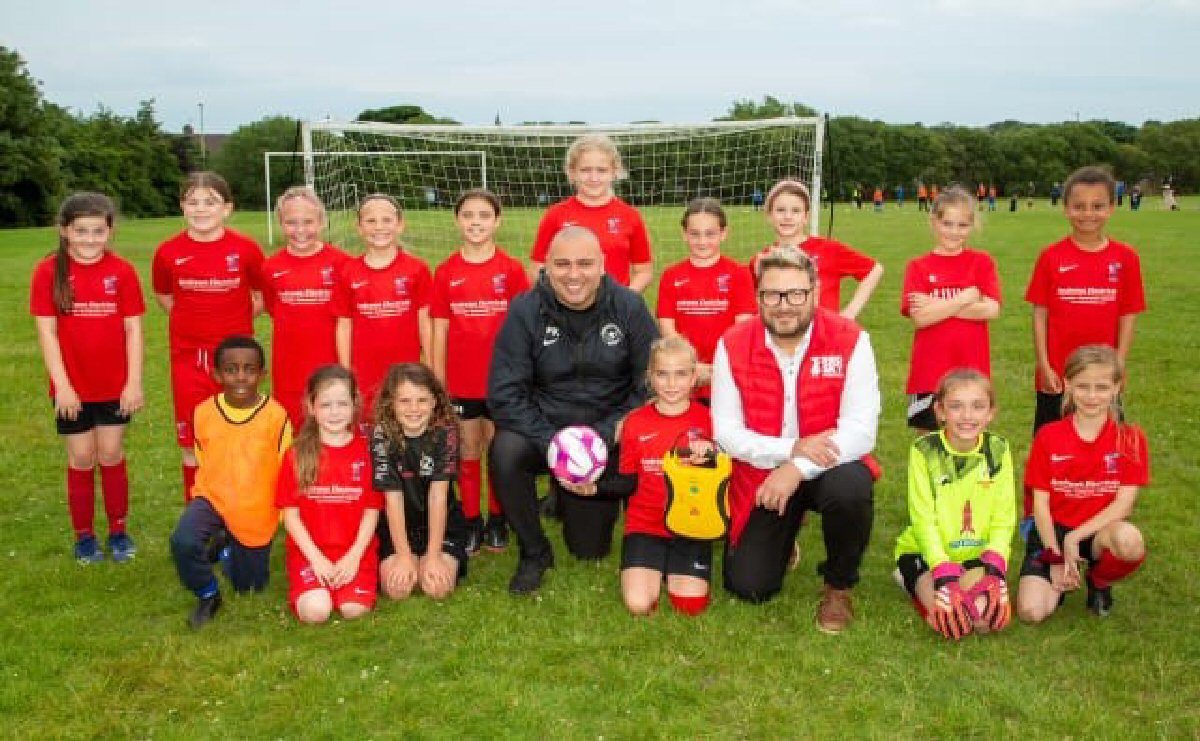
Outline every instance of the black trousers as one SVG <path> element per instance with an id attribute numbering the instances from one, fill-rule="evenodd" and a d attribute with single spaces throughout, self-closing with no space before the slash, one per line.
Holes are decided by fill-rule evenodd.
<path id="1" fill-rule="evenodd" d="M 758 506 L 753 510 L 736 546 L 727 548 L 724 561 L 724 587 L 739 598 L 753 602 L 762 602 L 770 599 L 780 591 L 803 513 L 808 509 L 820 513 L 827 560 L 823 570 L 825 583 L 834 588 L 847 590 L 859 581 L 859 566 L 868 543 L 873 521 L 873 481 L 866 465 L 854 461 L 832 468 L 816 479 L 802 482 L 798 490 L 790 499 L 783 515 Z"/>
<path id="2" fill-rule="evenodd" d="M 170 547 L 181 582 L 190 590 L 199 593 L 210 585 L 213 579 L 213 566 L 207 558 L 208 544 L 225 530 L 225 523 L 206 498 L 196 497 L 188 504 L 170 538 Z M 252 547 L 245 546 L 230 535 L 229 579 L 237 592 L 262 591 L 268 585 L 271 545 Z"/>
<path id="3" fill-rule="evenodd" d="M 489 467 L 498 488 L 497 496 L 504 510 L 509 525 L 517 536 L 521 558 L 539 559 L 551 556 L 551 545 L 544 532 L 537 506 L 536 479 L 538 475 L 548 473 L 544 450 L 532 440 L 506 429 L 498 429 L 489 449 Z M 600 559 L 611 551 L 613 529 L 619 514 L 620 499 L 593 497 L 580 497 L 561 488 L 552 478 L 551 485 L 559 498 L 563 525 L 563 536 L 569 551 L 579 559 Z"/>

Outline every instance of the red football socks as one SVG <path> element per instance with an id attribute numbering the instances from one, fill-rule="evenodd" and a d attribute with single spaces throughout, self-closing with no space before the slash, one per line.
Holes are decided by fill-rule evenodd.
<path id="1" fill-rule="evenodd" d="M 1141 566 L 1145 559 L 1145 553 L 1141 558 L 1131 561 L 1127 561 L 1117 558 L 1111 550 L 1106 549 L 1102 552 L 1098 561 L 1088 572 L 1088 577 L 1094 587 L 1101 589 L 1107 588 L 1114 582 L 1126 577 L 1134 572 Z"/>
<path id="2" fill-rule="evenodd" d="M 692 616 L 698 616 L 706 609 L 710 602 L 710 596 L 706 594 L 701 596 L 683 596 L 668 592 L 669 600 L 676 611 Z"/>
<path id="3" fill-rule="evenodd" d="M 468 520 L 474 520 L 479 518 L 480 514 L 481 484 L 481 460 L 461 460 L 459 464 L 459 476 L 458 480 L 463 513 Z"/>
<path id="4" fill-rule="evenodd" d="M 83 470 L 72 468 L 68 465 L 66 482 L 68 506 L 73 529 L 77 539 L 87 536 L 94 535 L 94 500 L 95 494 L 94 469 L 90 468 Z"/>
<path id="5" fill-rule="evenodd" d="M 126 521 L 129 505 L 129 491 L 126 461 L 123 459 L 114 465 L 100 465 L 101 481 L 105 510 L 108 519 L 110 535 L 124 533 L 126 529 Z"/>
<path id="6" fill-rule="evenodd" d="M 194 486 L 198 467 L 182 464 L 182 470 L 184 486 L 184 496 L 185 504 L 191 501 L 193 497 L 192 490 Z"/>

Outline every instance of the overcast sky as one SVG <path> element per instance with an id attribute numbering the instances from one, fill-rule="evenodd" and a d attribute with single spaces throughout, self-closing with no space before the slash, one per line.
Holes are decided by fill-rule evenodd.
<path id="1" fill-rule="evenodd" d="M 723 114 L 733 100 L 773 95 L 832 113 L 903 122 L 984 124 L 1009 118 L 1036 122 L 1104 118 L 1136 123 L 1200 116 L 1200 0 L 857 0 L 814 2 L 803 0 L 609 0 L 599 3 L 494 0 L 226 2 L 6 0 L 0 6 L 0 43 L 19 52 L 51 102 L 88 112 L 101 105 L 131 115 L 140 100 L 152 98 L 167 130 L 198 123 L 201 101 L 207 133 L 225 132 L 268 115 L 349 119 L 364 109 L 410 102 L 468 124 L 533 120 L 615 122 L 639 120 L 704 121 Z"/>

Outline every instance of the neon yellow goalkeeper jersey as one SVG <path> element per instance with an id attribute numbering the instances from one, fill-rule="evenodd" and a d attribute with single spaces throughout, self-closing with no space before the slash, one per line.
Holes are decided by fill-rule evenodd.
<path id="1" fill-rule="evenodd" d="M 920 437 L 911 445 L 908 472 L 908 505 L 911 524 L 898 537 L 895 555 L 920 553 L 931 569 L 946 561 L 961 563 L 977 558 L 984 550 L 993 550 L 1008 561 L 1017 520 L 1016 496 L 1011 452 L 1006 438 L 985 431 L 974 450 L 964 453 L 955 451 L 946 440 L 943 432 L 939 431 Z"/>

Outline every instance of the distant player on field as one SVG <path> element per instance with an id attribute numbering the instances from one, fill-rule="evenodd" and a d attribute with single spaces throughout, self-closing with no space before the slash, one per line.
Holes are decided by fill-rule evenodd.
<path id="1" fill-rule="evenodd" d="M 687 204 L 682 221 L 683 235 L 689 250 L 688 258 L 666 269 L 660 278 L 656 312 L 661 333 L 665 337 L 681 335 L 689 341 L 698 355 L 696 393 L 706 403 L 709 398 L 713 355 L 718 341 L 725 330 L 735 322 L 753 317 L 757 312 L 753 281 L 749 270 L 721 253 L 721 245 L 727 235 L 727 217 L 719 202 L 712 198 L 697 198 Z"/>
<path id="2" fill-rule="evenodd" d="M 653 280 L 653 261 L 648 234 L 639 212 L 614 194 L 613 186 L 615 181 L 628 176 L 620 154 L 612 140 L 602 135 L 585 135 L 575 140 L 566 153 L 565 171 L 575 190 L 574 195 L 550 207 L 542 217 L 530 258 L 530 281 L 536 283 L 538 271 L 542 268 L 551 241 L 566 226 L 580 226 L 591 230 L 600 242 L 604 257 L 604 271 L 618 283 L 642 294 Z"/>
<path id="3" fill-rule="evenodd" d="M 287 410 L 294 429 L 299 429 L 303 421 L 303 396 L 307 378 L 319 367 L 337 362 L 335 335 L 337 318 L 333 310 L 333 295 L 336 281 L 343 263 L 349 259 L 343 251 L 321 241 L 321 232 L 327 222 L 323 203 L 310 188 L 298 186 L 287 189 L 279 198 L 275 207 L 287 245 L 265 261 L 263 271 L 263 295 L 265 307 L 273 321 L 272 350 L 272 394 Z"/>
<path id="4" fill-rule="evenodd" d="M 157 301 L 169 314 L 170 369 L 177 442 L 182 454 L 185 501 L 191 499 L 197 464 L 194 452 L 193 412 L 197 404 L 221 390 L 213 377 L 214 349 L 228 335 L 253 335 L 252 316 L 262 309 L 260 292 L 263 252 L 252 239 L 224 226 L 233 209 L 232 194 L 225 180 L 213 172 L 194 172 L 186 178 L 181 190 L 181 207 L 188 228 L 160 245 L 153 258 L 153 288 Z"/>

